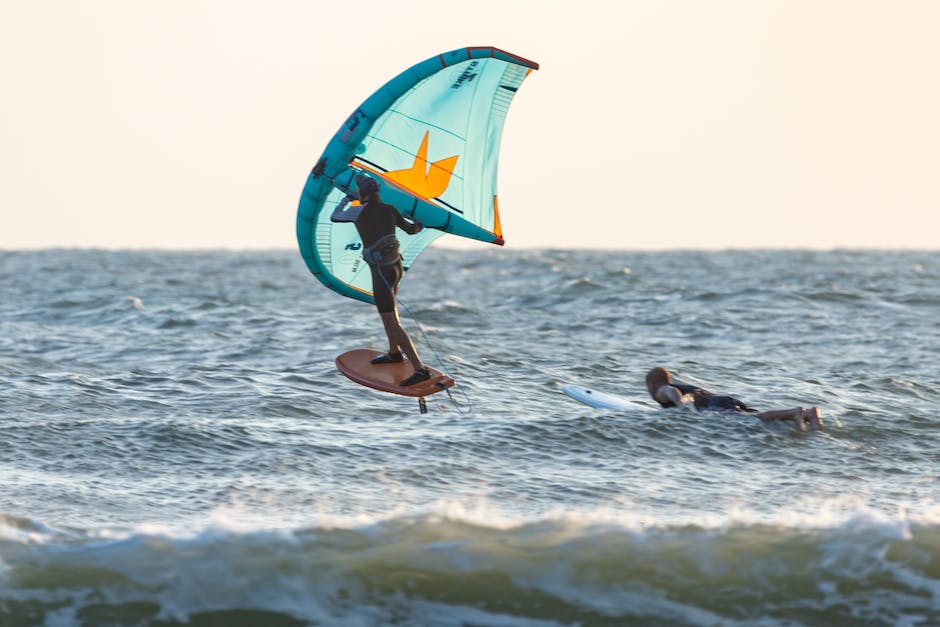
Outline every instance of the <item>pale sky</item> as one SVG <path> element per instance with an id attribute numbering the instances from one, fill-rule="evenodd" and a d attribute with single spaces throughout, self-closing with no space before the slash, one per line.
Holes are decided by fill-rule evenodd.
<path id="1" fill-rule="evenodd" d="M 345 118 L 373 91 L 402 70 L 437 53 L 472 45 L 493 45 L 540 63 L 513 100 L 503 136 L 499 177 L 500 210 L 507 247 L 655 249 L 782 247 L 940 248 L 940 0 L 649 0 L 480 0 L 470 3 L 430 1 L 214 0 L 0 0 L 0 249 L 56 247 L 153 248 L 296 248 L 294 222 L 299 195 L 310 169 Z M 460 245 L 459 238 L 444 236 L 435 246 Z"/>

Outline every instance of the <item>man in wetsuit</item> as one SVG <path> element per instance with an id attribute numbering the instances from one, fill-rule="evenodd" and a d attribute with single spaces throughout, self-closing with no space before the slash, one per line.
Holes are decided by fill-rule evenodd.
<path id="1" fill-rule="evenodd" d="M 375 304 L 382 320 L 389 344 L 389 351 L 371 360 L 373 364 L 401 363 L 406 356 L 414 368 L 413 374 L 400 382 L 400 386 L 410 386 L 430 378 L 430 373 L 419 357 L 411 339 L 401 325 L 397 310 L 395 295 L 404 272 L 398 241 L 394 234 L 396 226 L 409 234 L 416 234 L 424 228 L 420 222 L 407 222 L 395 207 L 380 200 L 378 183 L 372 178 L 365 176 L 357 176 L 358 196 L 362 209 L 354 223 L 362 241 L 363 247 L 363 256 L 371 271 Z"/>
<path id="2" fill-rule="evenodd" d="M 692 409 L 736 412 L 749 414 L 765 420 L 791 420 L 799 432 L 808 429 L 821 430 L 823 425 L 818 408 L 814 407 L 807 409 L 800 407 L 783 410 L 771 410 L 762 412 L 750 407 L 734 397 L 717 395 L 700 387 L 673 382 L 670 374 L 665 368 L 655 367 L 646 374 L 646 386 L 650 396 L 663 407 L 682 407 Z"/>

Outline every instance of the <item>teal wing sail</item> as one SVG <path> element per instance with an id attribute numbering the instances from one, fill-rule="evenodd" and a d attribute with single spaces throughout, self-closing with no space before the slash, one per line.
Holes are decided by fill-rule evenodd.
<path id="1" fill-rule="evenodd" d="M 379 89 L 357 108 L 334 136 L 308 178 L 299 203 L 296 226 L 299 249 L 310 271 L 326 286 L 343 295 L 373 303 L 370 271 L 361 256 L 362 243 L 352 222 L 331 222 L 330 216 L 349 191 L 355 191 L 354 177 L 364 173 L 379 181 L 382 200 L 395 206 L 403 216 L 423 222 L 427 228 L 414 236 L 397 231 L 405 271 L 428 245 L 444 233 L 503 245 L 497 194 L 497 174 L 500 138 L 509 106 L 520 85 L 537 64 L 493 47 L 468 47 L 437 55 L 406 70 Z"/>

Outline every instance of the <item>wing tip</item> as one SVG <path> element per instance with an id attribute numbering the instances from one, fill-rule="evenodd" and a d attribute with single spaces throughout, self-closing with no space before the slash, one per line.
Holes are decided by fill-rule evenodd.
<path id="1" fill-rule="evenodd" d="M 495 57 L 502 55 L 509 58 L 514 62 L 520 65 L 526 66 L 534 70 L 539 70 L 539 63 L 494 46 L 469 46 L 464 49 L 467 51 L 468 58 L 472 58 L 475 51 L 479 51 L 488 52 L 490 57 Z"/>

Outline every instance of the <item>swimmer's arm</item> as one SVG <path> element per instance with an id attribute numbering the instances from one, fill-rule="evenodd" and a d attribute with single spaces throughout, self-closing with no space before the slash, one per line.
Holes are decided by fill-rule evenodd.
<path id="1" fill-rule="evenodd" d="M 410 222 L 407 220 L 396 211 L 396 225 L 401 229 L 407 233 L 413 235 L 423 230 L 424 226 L 420 221 L 414 220 L 414 222 Z"/>
<path id="2" fill-rule="evenodd" d="M 337 204 L 330 218 L 332 222 L 355 222 L 362 210 L 362 206 L 358 206 L 346 207 L 351 201 L 357 199 L 356 194 L 347 195 Z"/>
<path id="3" fill-rule="evenodd" d="M 656 392 L 656 399 L 662 402 L 671 402 L 674 406 L 689 409 L 694 409 L 695 407 L 693 402 L 685 396 L 682 393 L 678 388 L 670 385 L 662 385 Z"/>

